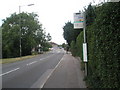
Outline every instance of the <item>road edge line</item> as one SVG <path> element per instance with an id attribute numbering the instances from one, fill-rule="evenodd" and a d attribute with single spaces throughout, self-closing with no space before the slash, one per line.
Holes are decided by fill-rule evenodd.
<path id="1" fill-rule="evenodd" d="M 64 54 L 60 61 L 58 63 L 55 67 L 47 77 L 47 78 L 44 82 L 40 87 L 41 88 L 43 88 L 45 84 L 52 74 L 57 68 L 62 61 L 65 55 L 66 54 Z"/>

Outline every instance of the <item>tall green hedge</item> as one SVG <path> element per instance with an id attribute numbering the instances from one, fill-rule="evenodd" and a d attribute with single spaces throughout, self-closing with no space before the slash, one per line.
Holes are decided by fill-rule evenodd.
<path id="1" fill-rule="evenodd" d="M 96 17 L 94 23 L 86 27 L 86 31 L 88 48 L 88 75 L 86 81 L 88 85 L 88 87 L 95 88 L 120 88 L 120 54 L 120 19 L 120 2 L 118 3 L 104 3 L 103 5 L 99 6 L 96 7 L 95 10 Z M 76 46 L 77 50 L 75 53 L 77 53 L 76 55 L 80 56 L 82 59 L 83 61 L 82 54 L 82 50 L 83 36 L 83 32 L 81 32 L 77 38 L 75 46 Z"/>
<path id="2" fill-rule="evenodd" d="M 120 58 L 120 54 L 119 56 L 120 50 L 119 51 L 120 47 L 120 20 L 119 22 L 120 14 L 120 3 L 106 3 L 101 6 L 99 6 L 96 10 L 96 18 L 94 24 L 90 25 L 92 26 L 87 27 L 87 33 L 88 51 L 88 56 L 89 60 L 88 64 L 88 68 L 89 74 L 88 72 L 88 77 L 87 81 L 88 81 L 90 86 L 92 87 L 99 88 L 120 88 L 120 64 L 119 66 Z"/>
<path id="3" fill-rule="evenodd" d="M 80 60 L 83 60 L 83 52 L 82 54 L 83 50 L 83 46 L 82 48 L 83 40 L 83 31 L 82 31 L 77 38 L 76 42 L 77 52 L 76 51 L 77 55 L 78 56 L 82 59 Z"/>
<path id="4" fill-rule="evenodd" d="M 70 50 L 73 56 L 76 56 L 77 55 L 76 51 L 77 53 L 77 49 L 75 41 L 72 41 L 70 45 L 70 47 L 71 45 Z"/>

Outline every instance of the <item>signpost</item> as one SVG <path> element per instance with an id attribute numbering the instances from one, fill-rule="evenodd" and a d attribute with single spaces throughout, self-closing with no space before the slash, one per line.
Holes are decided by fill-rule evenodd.
<path id="1" fill-rule="evenodd" d="M 79 29 L 83 28 L 83 14 L 81 13 L 74 13 L 74 29 Z"/>
<path id="2" fill-rule="evenodd" d="M 85 43 L 83 43 L 83 58 L 84 62 L 87 62 L 87 44 Z"/>
<path id="3" fill-rule="evenodd" d="M 85 19 L 86 21 L 85 16 L 85 12 L 81 12 L 83 13 L 74 13 L 74 29 L 79 29 L 77 30 L 82 29 L 83 29 L 84 34 L 84 38 L 83 49 L 83 60 L 85 63 L 85 76 L 87 76 L 87 61 L 88 63 L 87 56 L 87 49 L 86 36 L 85 27 L 86 29 L 86 23 Z"/>

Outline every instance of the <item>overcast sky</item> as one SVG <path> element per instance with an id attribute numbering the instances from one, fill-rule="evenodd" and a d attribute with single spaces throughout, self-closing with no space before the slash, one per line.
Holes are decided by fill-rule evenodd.
<path id="1" fill-rule="evenodd" d="M 2 19 L 6 19 L 6 17 L 8 17 L 12 14 L 16 12 L 17 13 L 19 13 L 19 5 L 23 7 L 21 7 L 21 12 L 27 12 L 29 13 L 34 12 L 38 14 L 39 15 L 39 19 L 40 23 L 44 26 L 42 27 L 46 29 L 44 30 L 52 36 L 52 41 L 59 44 L 65 43 L 65 41 L 63 37 L 63 26 L 64 26 L 66 22 L 70 21 L 73 22 L 73 13 L 76 13 L 80 11 L 78 10 L 82 10 L 84 6 L 87 6 L 91 1 L 93 4 L 93 0 L 1 0 L 0 5 L 0 12 L 1 10 L 0 17 L 0 27 L 2 23 L 2 21 L 1 23 Z M 32 6 L 26 6 L 29 4 L 36 4 Z M 96 3 L 103 0 L 95 0 Z"/>

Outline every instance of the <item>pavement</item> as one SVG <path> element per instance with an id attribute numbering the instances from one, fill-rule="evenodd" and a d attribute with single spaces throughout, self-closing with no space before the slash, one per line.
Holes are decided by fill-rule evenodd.
<path id="1" fill-rule="evenodd" d="M 53 72 L 46 82 L 45 83 L 43 87 L 44 88 L 86 88 L 86 85 L 84 80 L 83 82 L 84 77 L 84 73 L 81 71 L 80 62 L 79 60 L 75 58 L 69 53 L 70 54 L 64 54 L 63 58 L 61 60 L 55 68 Z"/>

